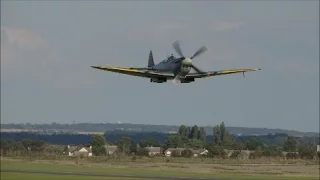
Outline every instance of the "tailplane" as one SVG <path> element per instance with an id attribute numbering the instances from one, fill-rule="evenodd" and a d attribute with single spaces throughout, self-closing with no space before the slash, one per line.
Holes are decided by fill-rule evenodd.
<path id="1" fill-rule="evenodd" d="M 151 67 L 155 65 L 154 62 L 152 51 L 150 50 L 148 61 L 148 67 Z"/>

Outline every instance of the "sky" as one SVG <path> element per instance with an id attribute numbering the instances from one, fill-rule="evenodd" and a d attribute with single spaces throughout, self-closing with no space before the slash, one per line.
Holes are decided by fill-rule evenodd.
<path id="1" fill-rule="evenodd" d="M 1 123 L 104 123 L 114 122 L 171 125 L 183 125 L 214 126 L 223 121 L 226 126 L 276 128 L 313 132 L 319 132 L 319 1 L 187 1 L 157 1 L 151 2 L 137 1 L 10 1 L 1 1 Z M 237 74 L 200 79 L 188 84 L 174 84 L 170 81 L 162 84 L 151 83 L 149 79 L 125 75 L 94 69 L 89 66 L 143 67 L 147 66 L 149 51 L 153 51 L 155 62 L 159 62 L 172 53 L 177 56 L 172 47 L 174 40 L 179 40 L 184 54 L 189 57 L 204 44 L 208 49 L 205 53 L 193 60 L 193 64 L 205 71 L 240 68 L 259 68 L 263 70 L 244 74 Z"/>

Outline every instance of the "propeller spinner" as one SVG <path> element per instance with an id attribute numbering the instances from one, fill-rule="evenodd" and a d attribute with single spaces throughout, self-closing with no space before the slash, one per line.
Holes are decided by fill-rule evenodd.
<path id="1" fill-rule="evenodd" d="M 198 56 L 207 50 L 208 49 L 204 46 L 203 46 L 196 51 L 191 57 L 185 57 L 182 52 L 181 50 L 179 41 L 174 41 L 172 45 L 175 50 L 181 57 L 180 61 L 182 65 L 184 65 L 189 66 L 199 73 L 203 73 L 203 71 L 202 71 L 198 68 L 192 64 L 192 60 L 196 57 Z M 178 82 L 176 81 L 180 80 L 181 71 L 179 71 L 179 72 L 174 79 L 174 82 Z"/>

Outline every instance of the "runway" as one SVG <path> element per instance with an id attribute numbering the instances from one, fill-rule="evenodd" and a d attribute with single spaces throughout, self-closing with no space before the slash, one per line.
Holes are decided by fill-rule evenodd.
<path id="1" fill-rule="evenodd" d="M 43 171 L 39 171 L 21 170 L 11 170 L 1 169 L 0 173 L 1 172 L 18 173 L 26 173 L 37 174 L 64 175 L 69 175 L 86 176 L 105 177 L 109 177 L 126 178 L 151 179 L 171 180 L 218 180 L 220 179 L 204 178 L 198 178 L 180 177 L 172 177 L 154 176 L 146 176 L 132 175 L 114 174 L 93 173 L 85 172 L 87 173 L 75 172 L 57 172 Z"/>

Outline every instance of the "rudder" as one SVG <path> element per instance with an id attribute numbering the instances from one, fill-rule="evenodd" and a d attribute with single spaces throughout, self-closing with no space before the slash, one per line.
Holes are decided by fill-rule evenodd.
<path id="1" fill-rule="evenodd" d="M 154 62 L 152 51 L 150 50 L 148 61 L 148 67 L 151 67 L 155 65 Z"/>

